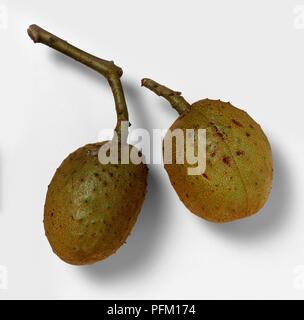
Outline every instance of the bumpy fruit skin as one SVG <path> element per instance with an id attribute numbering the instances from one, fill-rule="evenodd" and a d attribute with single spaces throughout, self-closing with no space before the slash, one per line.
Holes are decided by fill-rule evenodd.
<path id="1" fill-rule="evenodd" d="M 184 130 L 189 129 L 206 129 L 207 138 L 206 171 L 201 175 L 188 175 L 187 169 L 191 166 L 187 163 L 183 165 L 174 163 L 175 156 L 173 154 L 173 164 L 164 164 L 172 184 L 181 200 L 187 208 L 197 215 L 207 220 L 218 223 L 224 223 L 250 216 L 260 210 L 265 203 L 271 191 L 273 166 L 271 148 L 267 138 L 258 124 L 245 112 L 225 102 L 206 99 L 194 103 L 189 111 L 181 115 L 169 129 L 173 130 L 179 128 Z M 173 153 L 176 148 L 173 141 Z"/>
<path id="2" fill-rule="evenodd" d="M 75 265 L 91 264 L 104 259 L 116 252 L 124 243 L 136 221 L 144 201 L 147 184 L 147 168 L 145 164 L 112 164 L 102 165 L 98 159 L 98 153 L 101 143 L 87 145 L 77 150 L 68 156 L 57 170 L 49 186 L 46 198 L 44 217 L 44 224 L 46 235 L 54 252 L 65 262 Z"/>

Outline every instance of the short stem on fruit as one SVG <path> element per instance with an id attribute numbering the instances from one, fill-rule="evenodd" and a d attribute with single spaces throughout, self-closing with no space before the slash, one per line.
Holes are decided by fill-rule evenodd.
<path id="1" fill-rule="evenodd" d="M 163 97 L 170 102 L 170 103 L 175 110 L 180 114 L 184 113 L 184 112 L 189 110 L 191 106 L 190 105 L 182 96 L 180 92 L 174 91 L 158 83 L 153 80 L 146 78 L 142 80 L 142 86 L 146 87 L 152 91 L 156 94 Z"/>
<path id="2" fill-rule="evenodd" d="M 121 123 L 123 121 L 129 121 L 128 111 L 122 85 L 120 79 L 123 73 L 122 69 L 114 64 L 114 62 L 102 59 L 88 53 L 70 44 L 66 41 L 61 39 L 36 25 L 31 25 L 28 29 L 28 34 L 35 43 L 42 43 L 85 65 L 99 73 L 107 79 L 111 88 L 114 97 L 117 115 L 117 124 L 115 130 L 119 138 L 121 137 L 120 133 Z"/>

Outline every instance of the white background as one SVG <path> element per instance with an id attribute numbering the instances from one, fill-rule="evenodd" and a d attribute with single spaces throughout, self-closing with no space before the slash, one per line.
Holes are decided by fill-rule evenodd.
<path id="1" fill-rule="evenodd" d="M 304 21 L 301 17 L 304 0 L 290 1 L 223 1 L 144 1 L 140 0 L 118 1 L 78 1 L 0 0 L 0 7 L 4 5 L 8 14 L 8 24 L 0 29 L 0 264 L 8 273 L 7 289 L 0 288 L 0 298 L 83 299 L 215 299 L 304 298 L 304 217 L 303 204 L 304 176 L 303 127 L 304 105 Z M 245 110 L 261 124 L 268 136 L 273 148 L 275 171 L 273 191 L 266 206 L 259 215 L 245 220 L 224 225 L 215 225 L 198 218 L 189 212 L 178 199 L 161 165 L 151 165 L 147 198 L 140 217 L 127 244 L 114 256 L 99 264 L 85 267 L 74 267 L 61 262 L 51 251 L 44 234 L 42 221 L 45 195 L 49 181 L 62 160 L 71 152 L 84 144 L 97 141 L 101 129 L 115 127 L 115 113 L 110 90 L 105 80 L 86 68 L 41 45 L 34 45 L 25 32 L 31 23 L 36 23 L 82 48 L 101 57 L 114 60 L 125 72 L 123 80 L 133 128 L 168 128 L 178 115 L 164 100 L 140 87 L 140 78 L 147 76 L 182 92 L 190 102 L 206 97 L 228 101 Z"/>

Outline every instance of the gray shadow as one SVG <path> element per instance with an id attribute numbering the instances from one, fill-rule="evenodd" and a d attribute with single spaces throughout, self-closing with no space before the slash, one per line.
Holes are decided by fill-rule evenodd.
<path id="1" fill-rule="evenodd" d="M 146 197 L 145 202 L 135 227 L 126 244 L 114 255 L 100 263 L 89 266 L 81 267 L 81 271 L 95 282 L 100 281 L 103 285 L 108 281 L 113 284 L 113 280 L 118 280 L 124 278 L 128 279 L 139 276 L 141 272 L 148 271 L 156 258 L 156 254 L 161 250 L 162 242 L 161 236 L 165 209 L 167 206 L 164 196 L 164 192 L 159 175 L 155 167 L 150 167 L 148 178 L 148 191 Z M 143 104 L 140 93 L 140 81 L 137 87 L 132 85 L 131 81 L 123 81 L 123 86 L 126 97 L 131 121 L 139 125 L 136 127 L 149 128 L 149 120 L 143 108 Z"/>
<path id="2" fill-rule="evenodd" d="M 178 113 L 171 106 L 169 102 L 162 97 L 158 96 L 146 88 L 141 86 L 141 78 L 136 81 L 132 80 L 126 77 L 125 80 L 123 77 L 123 85 L 127 101 L 131 101 L 129 102 L 128 107 L 130 110 L 130 114 L 138 116 L 139 121 L 138 121 L 142 128 L 148 128 L 152 129 L 151 122 L 148 115 L 158 113 L 160 117 L 164 116 L 168 116 L 172 118 L 172 124 L 178 117 Z M 154 96 L 155 100 L 155 103 L 149 110 L 142 96 L 150 94 Z M 134 109 L 135 106 L 141 109 Z"/>
<path id="3" fill-rule="evenodd" d="M 233 239 L 245 241 L 264 241 L 268 238 L 272 237 L 283 229 L 291 220 L 290 211 L 289 209 L 293 202 L 293 198 L 294 190 L 291 177 L 291 174 L 287 164 L 287 159 L 283 156 L 283 151 L 278 149 L 276 145 L 272 145 L 273 158 L 274 162 L 274 174 L 272 191 L 270 197 L 262 210 L 257 214 L 248 218 L 226 224 L 209 224 L 209 226 L 213 231 L 217 232 L 226 237 Z"/>
<path id="4" fill-rule="evenodd" d="M 130 79 L 126 77 L 127 78 L 122 78 L 122 83 L 128 107 L 129 112 L 129 116 L 131 124 L 133 123 L 135 128 L 143 128 L 150 131 L 151 127 L 151 124 L 149 120 L 149 110 L 145 110 L 145 105 L 142 96 L 142 92 L 140 92 L 141 89 L 139 80 L 137 84 L 136 81 Z"/>
<path id="5" fill-rule="evenodd" d="M 100 281 L 103 285 L 108 282 L 112 284 L 114 280 L 119 281 L 123 278 L 130 280 L 133 278 L 138 278 L 142 272 L 148 272 L 157 259 L 157 253 L 161 252 L 162 242 L 162 229 L 166 202 L 164 198 L 164 192 L 160 183 L 161 180 L 153 170 L 150 170 L 148 180 L 148 191 L 144 205 L 132 234 L 128 239 L 127 242 L 116 254 L 101 262 L 93 265 L 80 267 L 82 273 L 96 282 Z"/>

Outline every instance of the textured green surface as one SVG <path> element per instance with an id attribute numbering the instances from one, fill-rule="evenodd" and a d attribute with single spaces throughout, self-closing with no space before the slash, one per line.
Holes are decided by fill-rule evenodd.
<path id="1" fill-rule="evenodd" d="M 182 165 L 177 164 L 165 165 L 171 182 L 181 200 L 191 211 L 201 217 L 214 222 L 227 222 L 246 217 L 255 213 L 261 209 L 265 203 L 271 190 L 272 180 L 272 158 L 270 145 L 260 126 L 245 112 L 232 106 L 231 104 L 213 100 L 206 99 L 197 102 L 192 105 L 190 110 L 181 115 L 174 123 L 170 129 L 180 128 L 184 130 L 195 128 L 207 129 L 207 167 L 204 174 L 196 176 L 191 176 L 187 174 L 188 164 Z"/>
<path id="2" fill-rule="evenodd" d="M 137 219 L 145 197 L 147 181 L 147 168 L 145 164 L 111 165 L 113 164 L 101 165 L 98 159 L 98 150 L 102 144 L 89 144 L 77 150 L 66 158 L 56 172 L 50 184 L 47 194 L 45 207 L 44 222 L 46 235 L 55 253 L 63 260 L 69 263 L 78 265 L 92 263 L 104 259 L 114 253 L 126 240 Z"/>

